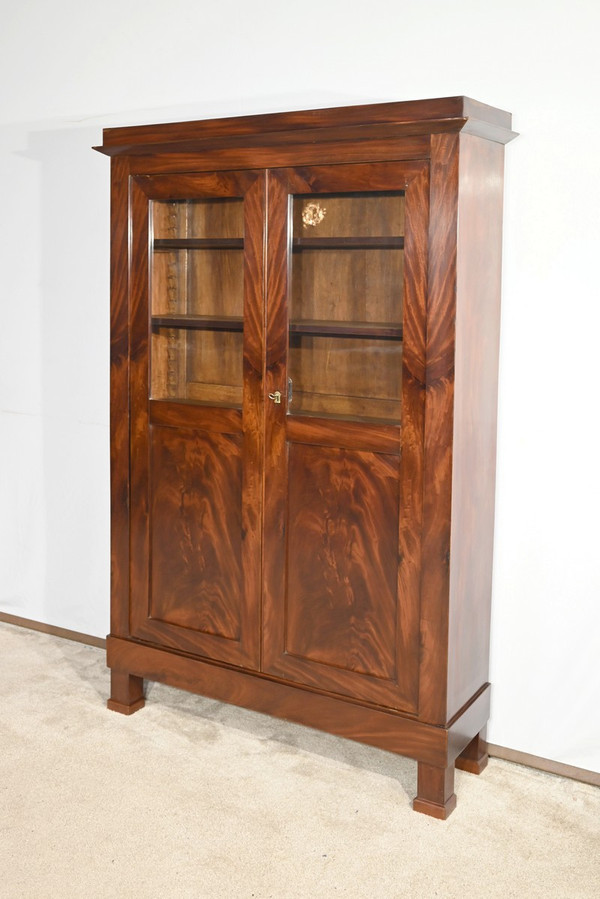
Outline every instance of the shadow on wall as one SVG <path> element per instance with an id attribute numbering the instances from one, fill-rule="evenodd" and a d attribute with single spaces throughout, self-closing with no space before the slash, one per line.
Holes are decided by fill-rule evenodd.
<path id="1" fill-rule="evenodd" d="M 69 127 L 45 131 L 41 125 L 20 125 L 2 129 L 7 165 L 14 176 L 6 186 L 4 201 L 13 212 L 8 252 L 18 259 L 24 243 L 27 247 L 13 291 L 12 334 L 18 346 L 8 373 L 8 414 L 37 419 L 37 429 L 15 428 L 14 477 L 26 485 L 27 514 L 17 507 L 6 511 L 14 523 L 13 544 L 19 557 L 30 559 L 35 571 L 21 571 L 14 575 L 11 592 L 0 600 L 8 612 L 102 637 L 108 629 L 109 589 L 109 523 L 108 369 L 109 355 L 109 173 L 106 162 L 90 149 L 98 141 L 99 127 Z M 19 497 L 10 494 L 13 507 Z"/>
<path id="2" fill-rule="evenodd" d="M 123 113 L 87 121 L 84 127 L 77 123 L 22 123 L 0 127 L 1 180 L 4 209 L 11 211 L 0 223 L 0 244 L 3 257 L 3 333 L 0 337 L 0 410 L 5 446 L 0 448 L 0 465 L 9 478 L 0 487 L 0 537 L 4 551 L 0 575 L 0 611 L 103 637 L 109 629 L 109 445 L 108 422 L 109 370 L 109 161 L 90 148 L 101 143 L 102 126 L 180 120 L 372 102 L 372 97 L 359 98 L 325 92 L 238 98 L 228 105 L 204 104 Z"/>

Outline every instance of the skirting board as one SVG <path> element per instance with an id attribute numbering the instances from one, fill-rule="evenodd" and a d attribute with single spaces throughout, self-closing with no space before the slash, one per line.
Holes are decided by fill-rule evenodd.
<path id="1" fill-rule="evenodd" d="M 600 786 L 600 773 L 570 765 L 500 746 L 496 744 L 488 743 L 488 752 L 490 756 L 553 774 L 596 786 Z M 25 628 L 104 649 L 107 643 L 104 639 L 1 612 L 0 621 L 9 624 Z"/>
<path id="2" fill-rule="evenodd" d="M 2 612 L 0 612 L 0 621 L 9 624 L 51 635 L 100 648 L 105 649 L 106 645 L 105 639 L 54 626 Z"/>

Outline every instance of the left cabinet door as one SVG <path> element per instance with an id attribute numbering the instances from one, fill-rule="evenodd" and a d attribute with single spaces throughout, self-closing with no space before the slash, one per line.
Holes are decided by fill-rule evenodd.
<path id="1" fill-rule="evenodd" d="M 133 176 L 131 184 L 130 347 L 131 480 L 130 493 L 131 548 L 130 629 L 132 637 L 244 667 L 259 668 L 260 578 L 262 407 L 265 173 L 246 171 L 174 175 Z"/>

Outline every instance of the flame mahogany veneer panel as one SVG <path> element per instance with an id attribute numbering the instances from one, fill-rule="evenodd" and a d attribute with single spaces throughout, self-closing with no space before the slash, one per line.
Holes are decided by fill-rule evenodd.
<path id="1" fill-rule="evenodd" d="M 242 487 L 241 436 L 211 433 L 153 426 L 151 440 L 150 486 L 151 548 L 151 584 L 150 617 L 232 640 L 240 639 L 240 605 L 243 592 L 241 561 L 241 493 Z"/>
<path id="2" fill-rule="evenodd" d="M 399 457 L 297 445 L 290 447 L 287 543 L 288 571 L 286 614 L 286 653 L 337 668 L 388 680 L 394 678 L 396 665 L 395 637 L 396 631 L 398 519 L 399 515 L 398 475 Z"/>

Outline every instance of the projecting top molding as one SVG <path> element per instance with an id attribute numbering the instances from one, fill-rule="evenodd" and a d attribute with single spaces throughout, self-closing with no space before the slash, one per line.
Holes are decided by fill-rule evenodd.
<path id="1" fill-rule="evenodd" d="M 203 152 L 218 148 L 283 147 L 288 144 L 308 144 L 397 138 L 453 132 L 463 132 L 503 144 L 518 136 L 511 129 L 512 118 L 510 113 L 463 96 L 446 98 L 374 104 L 164 124 L 111 128 L 103 130 L 103 144 L 94 148 L 109 156 L 146 156 L 161 153 L 184 153 Z"/>

